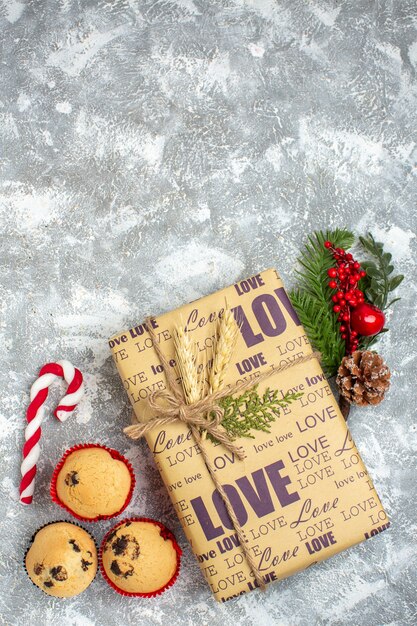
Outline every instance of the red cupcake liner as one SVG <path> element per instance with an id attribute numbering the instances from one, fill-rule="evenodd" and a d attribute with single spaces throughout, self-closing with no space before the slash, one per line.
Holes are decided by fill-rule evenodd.
<path id="1" fill-rule="evenodd" d="M 59 505 L 74 517 L 79 520 L 89 522 L 95 522 L 114 518 L 122 513 L 130 503 L 136 482 L 133 467 L 127 459 L 116 450 L 100 444 L 85 443 L 76 445 L 67 450 L 59 462 L 54 471 L 52 476 L 50 488 L 50 494 L 52 501 Z M 121 509 L 115 513 L 108 515 L 99 515 L 93 518 L 84 517 L 75 512 L 63 502 L 60 499 L 57 492 L 56 484 L 58 476 L 68 456 L 74 452 L 85 448 L 100 448 L 106 450 L 111 456 L 114 459 L 124 462 L 129 471 L 131 478 L 131 484 L 129 492 L 125 501 Z"/>
<path id="2" fill-rule="evenodd" d="M 30 577 L 26 567 L 26 557 L 39 531 L 48 526 L 52 524 L 61 523 L 65 523 L 73 525 L 78 527 L 85 531 L 90 537 L 93 541 L 96 548 L 97 558 L 97 569 L 94 577 L 86 589 L 83 590 L 79 595 L 88 589 L 97 577 L 97 573 L 99 569 L 99 548 L 95 537 L 81 525 L 76 522 L 65 520 L 60 519 L 50 522 L 48 522 L 39 527 L 32 535 L 28 545 L 24 553 L 23 562 L 24 569 L 30 581 L 34 587 L 49 597 L 53 597 L 55 599 L 64 601 L 73 599 L 75 596 L 62 597 L 58 596 L 53 596 L 37 585 L 33 581 Z"/>
<path id="3" fill-rule="evenodd" d="M 150 598 L 158 596 L 174 585 L 179 575 L 181 564 L 182 551 L 173 534 L 165 525 L 158 521 L 150 518 L 142 517 L 134 517 L 124 519 L 118 523 L 107 532 L 102 541 L 98 555 L 98 566 L 103 577 L 112 589 L 121 595 L 128 597 L 137 597 Z M 105 545 L 109 537 L 115 530 L 127 522 L 148 522 L 158 526 L 161 530 L 160 535 L 166 540 L 170 539 L 177 554 L 177 567 L 171 579 L 163 586 L 159 589 L 153 592 L 142 593 L 138 592 L 134 593 L 125 591 L 116 586 L 112 580 L 108 576 L 104 568 L 103 563 L 102 556 Z"/>

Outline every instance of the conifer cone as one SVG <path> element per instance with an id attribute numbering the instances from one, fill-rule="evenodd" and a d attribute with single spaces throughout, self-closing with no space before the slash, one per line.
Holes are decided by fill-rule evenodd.
<path id="1" fill-rule="evenodd" d="M 351 404 L 362 406 L 379 404 L 383 399 L 386 391 L 390 385 L 390 370 L 379 354 L 368 350 L 363 351 L 358 350 L 344 357 L 339 367 L 336 380 L 341 396 Z"/>

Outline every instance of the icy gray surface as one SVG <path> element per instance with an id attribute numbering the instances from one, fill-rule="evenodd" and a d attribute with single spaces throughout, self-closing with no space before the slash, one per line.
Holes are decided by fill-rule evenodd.
<path id="1" fill-rule="evenodd" d="M 2 52 L 0 86 L 2 278 L 1 283 L 1 478 L 2 538 L 0 613 L 6 625 L 118 626 L 124 624 L 307 626 L 314 624 L 363 626 L 416 624 L 415 450 L 416 328 L 416 219 L 417 9 L 415 0 L 344 1 L 304 0 L 89 0 L 1 0 L 0 11 Z M 379 348 L 393 370 L 393 387 L 385 402 L 373 410 L 354 410 L 349 418 L 353 434 L 393 523 L 390 531 L 270 588 L 265 595 L 256 592 L 221 606 L 214 602 L 192 556 L 145 444 L 131 445 L 121 431 L 131 415 L 105 340 L 111 335 L 153 313 L 165 311 L 273 265 L 279 268 L 288 286 L 295 282 L 294 261 L 307 234 L 313 229 L 345 225 L 362 234 L 369 229 L 387 246 L 406 275 L 390 328 Z M 22 571 L 22 557 L 29 538 L 40 524 L 66 517 L 48 498 L 51 470 L 66 448 L 82 441 L 97 441 L 116 447 L 133 461 L 139 484 L 128 512 L 158 518 L 173 529 L 185 551 L 181 576 L 174 588 L 155 601 L 126 599 L 113 593 L 100 578 L 81 596 L 69 601 L 52 600 L 33 587 Z M 77 412 L 63 425 L 49 416 L 45 423 L 34 504 L 24 509 L 18 502 L 19 466 L 29 388 L 43 363 L 66 356 L 85 373 L 87 392 Z M 64 390 L 64 384 L 55 386 L 48 405 L 51 409 Z M 90 527 L 98 541 L 112 522 Z"/>

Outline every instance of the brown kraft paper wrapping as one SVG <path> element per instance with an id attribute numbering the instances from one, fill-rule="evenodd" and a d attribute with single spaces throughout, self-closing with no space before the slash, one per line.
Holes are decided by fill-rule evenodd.
<path id="1" fill-rule="evenodd" d="M 205 440 L 212 462 L 218 472 L 266 583 L 287 577 L 372 536 L 389 526 L 388 519 L 319 364 L 316 358 L 273 375 L 258 386 L 260 396 L 266 388 L 279 389 L 283 395 L 291 390 L 304 393 L 299 399 L 284 409 L 270 426 L 270 433 L 253 431 L 254 438 L 242 438 L 238 441 L 246 451 L 246 459 L 240 461 L 223 447 Z M 311 352 L 311 347 L 276 271 L 271 269 L 154 319 L 154 329 L 162 350 L 174 368 L 173 327 L 182 325 L 196 343 L 205 363 L 210 362 L 218 317 L 227 303 L 243 323 L 234 354 L 225 378 L 225 385 L 232 385 L 243 379 L 254 378 L 271 366 L 279 367 Z M 191 547 L 217 600 L 223 601 L 254 589 L 257 585 L 246 561 L 223 503 L 213 484 L 198 447 L 186 425 L 177 422 L 147 435 L 147 441 Z M 165 376 L 145 326 L 142 324 L 111 338 L 109 342 L 118 370 L 139 422 L 150 417 L 146 401 L 151 393 L 166 386 Z"/>

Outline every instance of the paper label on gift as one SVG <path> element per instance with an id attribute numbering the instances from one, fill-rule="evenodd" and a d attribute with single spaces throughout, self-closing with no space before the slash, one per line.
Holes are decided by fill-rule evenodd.
<path id="1" fill-rule="evenodd" d="M 282 397 L 291 390 L 303 395 L 281 411 L 270 424 L 270 432 L 253 431 L 253 438 L 240 438 L 239 443 L 246 450 L 246 457 L 242 462 L 223 447 L 206 440 L 210 458 L 227 493 L 266 584 L 287 577 L 372 536 L 389 526 L 388 519 L 322 370 L 315 358 L 273 375 L 258 386 L 260 396 L 268 388 L 278 390 Z M 275 269 L 267 271 L 155 318 L 154 329 L 159 344 L 171 367 L 175 367 L 172 333 L 175 326 L 182 325 L 196 343 L 202 362 L 209 368 L 215 339 L 217 321 L 227 303 L 241 322 L 240 334 L 225 380 L 226 385 L 257 377 L 268 368 L 294 362 L 313 351 Z M 147 434 L 147 441 L 191 547 L 217 600 L 223 601 L 254 589 L 256 584 L 224 505 L 214 485 L 197 445 L 187 425 L 177 422 Z M 138 421 L 144 421 L 150 417 L 146 401 L 152 392 L 167 388 L 164 373 L 144 323 L 110 338 L 110 345 L 114 359 Z"/>

